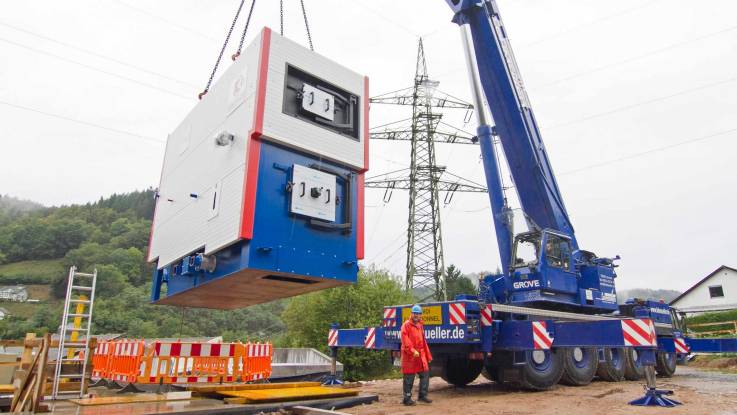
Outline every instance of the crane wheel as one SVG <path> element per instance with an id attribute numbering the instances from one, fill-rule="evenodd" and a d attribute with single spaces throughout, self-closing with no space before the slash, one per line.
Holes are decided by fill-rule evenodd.
<path id="1" fill-rule="evenodd" d="M 559 350 L 562 355 L 564 371 L 561 379 L 561 383 L 572 386 L 582 386 L 590 384 L 596 374 L 598 366 L 598 354 L 596 348 L 571 347 Z"/>
<path id="2" fill-rule="evenodd" d="M 501 385 L 505 383 L 502 376 L 504 367 L 509 367 L 509 365 L 512 361 L 513 357 L 512 353 L 502 351 L 492 353 L 490 358 L 488 358 L 482 371 L 482 376 L 489 380 Z"/>
<path id="3" fill-rule="evenodd" d="M 483 360 L 472 360 L 465 357 L 460 358 L 448 358 L 445 362 L 441 375 L 441 378 L 446 381 L 446 382 L 455 386 L 462 387 L 472 382 L 481 374 L 483 367 Z"/>
<path id="4" fill-rule="evenodd" d="M 632 348 L 626 348 L 625 356 L 624 373 L 624 378 L 631 381 L 635 381 L 643 379 L 645 370 L 638 357 L 638 353 L 636 349 Z"/>
<path id="5" fill-rule="evenodd" d="M 677 358 L 675 353 L 663 352 L 656 352 L 656 365 L 655 367 L 657 375 L 663 377 L 668 378 L 672 377 L 676 370 Z"/>
<path id="6" fill-rule="evenodd" d="M 617 382 L 625 380 L 625 368 L 626 350 L 623 348 L 605 348 L 600 351 L 602 355 L 601 361 L 599 362 L 596 374 L 600 379 L 611 382 Z"/>
<path id="7" fill-rule="evenodd" d="M 563 350 L 551 349 L 553 350 L 539 350 L 510 353 L 510 363 L 499 368 L 499 378 L 504 383 L 509 383 L 511 386 L 522 389 L 541 391 L 550 389 L 559 382 L 564 371 L 563 364 Z M 511 358 L 516 354 L 515 364 L 512 364 Z"/>

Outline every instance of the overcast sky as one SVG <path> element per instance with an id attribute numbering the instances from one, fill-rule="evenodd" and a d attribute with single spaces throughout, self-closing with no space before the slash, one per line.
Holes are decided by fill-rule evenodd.
<path id="1" fill-rule="evenodd" d="M 500 8 L 581 247 L 603 256 L 621 255 L 618 288 L 642 287 L 684 289 L 721 264 L 737 266 L 737 21 L 737 2 L 730 0 L 624 0 L 607 2 L 590 0 L 499 0 Z M 44 1 L 2 0 L 0 12 L 0 193 L 54 205 L 94 201 L 100 196 L 157 186 L 166 137 L 197 101 L 239 1 L 235 0 L 96 0 Z M 439 81 L 441 90 L 466 99 L 470 98 L 459 33 L 443 0 L 306 0 L 316 51 L 371 78 L 373 95 L 411 85 L 418 37 L 424 36 L 430 75 Z M 499 258 L 485 194 L 458 194 L 442 213 L 446 264 L 454 263 L 466 273 L 496 269 Z M 389 204 L 382 203 L 383 190 L 366 190 L 367 261 L 403 274 L 407 196 L 396 190 Z M 483 183 L 478 147 L 438 144 L 439 162 L 456 174 Z M 370 176 L 408 166 L 408 142 L 372 142 Z M 266 24 L 278 30 L 278 2 L 261 0 L 257 4 L 247 42 Z M 298 0 L 286 0 L 286 36 L 307 44 Z M 373 126 L 397 119 L 402 114 L 373 106 Z"/>

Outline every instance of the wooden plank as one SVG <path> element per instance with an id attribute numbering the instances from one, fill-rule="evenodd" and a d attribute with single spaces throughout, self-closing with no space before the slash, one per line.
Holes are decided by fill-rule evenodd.
<path id="1" fill-rule="evenodd" d="M 26 345 L 22 353 L 20 361 L 20 367 L 15 375 L 16 377 L 13 383 L 15 390 L 13 399 L 11 405 L 11 411 L 15 411 L 25 391 L 28 386 L 32 371 L 32 368 L 35 364 L 38 357 L 38 353 L 34 359 L 33 352 L 33 348 Z M 36 337 L 35 333 L 27 333 L 25 339 L 26 342 L 33 341 Z"/>
<path id="2" fill-rule="evenodd" d="M 48 352 L 50 348 L 51 338 L 51 334 L 47 333 L 44 337 L 40 350 L 38 351 L 39 359 L 38 363 L 35 369 L 36 373 L 37 381 L 33 391 L 31 406 L 31 412 L 38 412 L 39 405 L 45 391 L 45 387 L 47 379 L 46 375 L 47 369 Z"/>
<path id="3" fill-rule="evenodd" d="M 65 382 L 60 382 L 58 390 L 61 392 L 67 392 L 71 391 L 78 392 L 81 387 L 81 383 L 78 381 L 69 381 Z M 47 382 L 44 388 L 45 395 L 51 395 L 53 387 L 53 384 Z"/>
<path id="4" fill-rule="evenodd" d="M 69 401 L 81 406 L 93 406 L 106 405 L 123 404 L 142 403 L 159 402 L 185 400 L 191 399 L 191 392 L 171 392 L 164 394 L 138 394 L 123 396 L 115 396 L 97 397 L 81 399 L 71 399 Z"/>
<path id="5" fill-rule="evenodd" d="M 338 398 L 336 397 L 356 396 L 359 391 L 351 389 L 334 388 L 319 386 L 313 386 L 311 387 L 271 389 L 254 390 L 222 391 L 217 393 L 221 395 L 234 398 L 241 398 L 245 399 L 245 403 L 261 403 L 287 401 L 307 399 Z"/>
<path id="6" fill-rule="evenodd" d="M 12 384 L 0 384 L 0 394 L 5 394 L 14 393 L 14 389 L 15 390 Z"/>
<path id="7" fill-rule="evenodd" d="M 229 384 L 207 385 L 192 385 L 187 387 L 188 390 L 198 393 L 218 393 L 222 391 L 256 390 L 269 389 L 294 388 L 321 386 L 320 382 L 287 382 L 283 383 L 274 383 L 252 384 Z"/>
<path id="8" fill-rule="evenodd" d="M 347 413 L 324 409 L 314 408 L 303 406 L 295 406 L 290 408 L 290 412 L 295 415 L 351 415 Z"/>

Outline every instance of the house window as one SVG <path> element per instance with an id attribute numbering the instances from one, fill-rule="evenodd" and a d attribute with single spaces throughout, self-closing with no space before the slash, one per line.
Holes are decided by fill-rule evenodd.
<path id="1" fill-rule="evenodd" d="M 724 297 L 724 293 L 721 285 L 719 286 L 710 286 L 709 289 L 709 293 L 711 298 L 713 298 Z"/>

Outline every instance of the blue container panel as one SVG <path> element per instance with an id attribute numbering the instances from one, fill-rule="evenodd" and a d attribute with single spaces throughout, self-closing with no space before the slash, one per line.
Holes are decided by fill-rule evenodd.
<path id="1" fill-rule="evenodd" d="M 254 223 L 253 239 L 240 241 L 215 253 L 216 267 L 213 272 L 188 269 L 177 262 L 155 272 L 152 300 L 163 304 L 224 309 L 233 309 L 337 286 L 356 282 L 358 269 L 357 260 L 357 175 L 347 168 L 264 141 L 261 145 Z M 288 188 L 294 163 L 338 174 L 336 193 L 341 198 L 336 206 L 336 223 L 351 223 L 347 229 L 333 229 L 312 225 L 308 217 L 290 213 L 290 194 Z"/>

